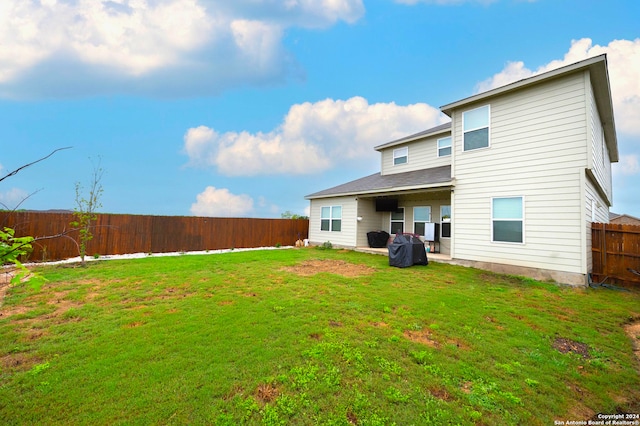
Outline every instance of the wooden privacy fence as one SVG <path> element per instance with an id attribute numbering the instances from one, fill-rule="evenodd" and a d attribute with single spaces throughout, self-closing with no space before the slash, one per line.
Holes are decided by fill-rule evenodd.
<path id="1" fill-rule="evenodd" d="M 592 223 L 592 240 L 593 278 L 594 282 L 600 282 L 608 277 L 607 283 L 631 287 L 640 288 L 640 275 L 635 274 L 632 270 L 640 271 L 640 226 L 615 224 Z"/>
<path id="2" fill-rule="evenodd" d="M 100 214 L 92 229 L 93 237 L 87 244 L 86 256 L 138 253 L 151 253 L 263 247 L 280 245 L 293 245 L 297 239 L 308 238 L 309 220 L 293 219 L 216 218 L 110 214 Z M 55 235 L 74 228 L 69 224 L 74 220 L 73 213 L 27 212 L 0 212 L 0 226 L 14 228 L 17 236 L 28 236 L 39 237 Z M 64 236 L 39 241 L 34 244 L 34 249 L 28 260 L 33 261 L 58 260 L 78 256 L 78 231 L 73 231 Z"/>

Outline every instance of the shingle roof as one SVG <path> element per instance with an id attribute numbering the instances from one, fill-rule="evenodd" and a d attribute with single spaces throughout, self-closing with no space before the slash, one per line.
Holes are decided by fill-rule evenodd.
<path id="1" fill-rule="evenodd" d="M 410 141 L 420 138 L 428 136 L 434 134 L 442 133 L 446 131 L 451 129 L 451 122 L 450 122 L 437 126 L 431 128 L 408 136 L 392 141 L 374 147 L 375 150 L 379 150 Z"/>
<path id="2" fill-rule="evenodd" d="M 310 199 L 344 195 L 350 195 L 367 194 L 379 192 L 387 192 L 410 189 L 416 189 L 440 186 L 446 186 L 438 184 L 450 184 L 452 180 L 451 177 L 451 165 L 400 173 L 384 175 L 377 173 L 340 185 L 308 195 L 304 198 Z"/>
<path id="3" fill-rule="evenodd" d="M 610 212 L 609 215 L 609 220 L 612 221 L 616 219 L 622 218 L 626 218 L 630 219 L 634 221 L 640 221 L 640 218 L 635 217 L 627 214 L 620 214 L 612 212 Z"/>

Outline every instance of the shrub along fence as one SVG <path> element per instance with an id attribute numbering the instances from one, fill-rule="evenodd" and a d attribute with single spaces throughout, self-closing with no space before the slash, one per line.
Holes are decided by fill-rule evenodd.
<path id="1" fill-rule="evenodd" d="M 137 253 L 150 253 L 211 250 L 234 248 L 250 248 L 283 245 L 293 245 L 297 239 L 308 238 L 309 220 L 294 219 L 219 218 L 109 214 L 99 214 L 92 230 L 93 238 L 87 244 L 86 256 Z M 60 234 L 73 228 L 70 224 L 74 219 L 73 213 L 35 212 L 0 212 L 0 226 L 14 228 L 17 236 L 45 237 Z M 72 231 L 65 235 L 36 242 L 28 261 L 41 261 L 58 260 L 78 256 L 78 231 Z"/>
<path id="2" fill-rule="evenodd" d="M 640 288 L 640 276 L 632 271 L 640 271 L 640 226 L 615 224 L 592 223 L 592 240 L 593 278 L 594 282 L 599 282 L 607 278 L 607 283 L 615 284 L 630 287 Z"/>

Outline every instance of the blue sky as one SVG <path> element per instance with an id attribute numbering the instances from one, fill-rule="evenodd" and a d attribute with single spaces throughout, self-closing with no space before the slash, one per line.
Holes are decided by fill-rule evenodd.
<path id="1" fill-rule="evenodd" d="M 395 0 L 2 0 L 0 7 L 0 176 L 62 147 L 72 146 L 0 183 L 0 202 L 7 206 L 30 209 L 74 209 L 75 182 L 89 183 L 94 162 L 104 168 L 102 211 L 112 213 L 254 217 L 279 217 L 285 210 L 303 215 L 309 207 L 304 195 L 379 171 L 379 155 L 372 147 L 447 121 L 437 108 L 477 92 L 590 56 L 607 52 L 621 162 L 614 166 L 614 211 L 640 217 L 640 4 L 635 0 Z"/>

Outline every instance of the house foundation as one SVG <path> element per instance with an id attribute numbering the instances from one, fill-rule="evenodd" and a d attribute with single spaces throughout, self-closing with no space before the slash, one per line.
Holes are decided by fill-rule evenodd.
<path id="1" fill-rule="evenodd" d="M 435 253 L 428 253 L 428 260 L 430 261 L 480 269 L 496 273 L 503 274 L 521 276 L 531 278 L 540 281 L 550 281 L 574 287 L 588 287 L 588 278 L 582 274 L 536 268 L 518 266 L 495 263 L 453 259 L 447 255 Z M 358 247 L 353 250 L 360 252 L 383 255 L 388 255 L 387 249 L 380 249 L 364 247 Z"/>

